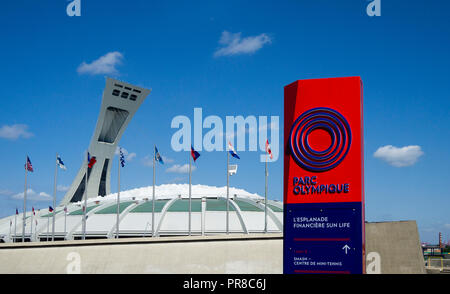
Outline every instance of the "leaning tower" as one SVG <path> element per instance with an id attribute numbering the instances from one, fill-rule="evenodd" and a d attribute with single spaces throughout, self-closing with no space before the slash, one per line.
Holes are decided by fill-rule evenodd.
<path id="1" fill-rule="evenodd" d="M 142 88 L 110 78 L 107 78 L 98 119 L 88 150 L 91 156 L 96 156 L 96 163 L 92 168 L 88 168 L 87 198 L 91 198 L 110 194 L 110 173 L 112 160 L 119 142 L 126 128 L 137 110 L 150 92 L 150 90 Z M 61 203 L 62 205 L 83 200 L 84 193 L 86 188 L 85 185 L 86 162 L 83 162 L 78 173 L 64 197 Z"/>

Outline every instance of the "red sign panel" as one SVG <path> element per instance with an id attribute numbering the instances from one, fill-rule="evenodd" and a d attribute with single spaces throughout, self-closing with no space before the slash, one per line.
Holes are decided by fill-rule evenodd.
<path id="1" fill-rule="evenodd" d="M 284 134 L 285 153 L 284 160 L 284 200 L 285 204 L 307 203 L 364 202 L 363 171 L 363 128 L 362 107 L 363 103 L 361 79 L 357 77 L 336 78 L 303 80 L 297 81 L 285 87 L 285 98 L 284 113 L 285 117 Z"/>

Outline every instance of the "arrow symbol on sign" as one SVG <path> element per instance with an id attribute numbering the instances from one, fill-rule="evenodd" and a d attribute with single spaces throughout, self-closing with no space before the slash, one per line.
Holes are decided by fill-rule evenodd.
<path id="1" fill-rule="evenodd" d="M 346 255 L 347 253 L 347 252 L 350 248 L 347 244 L 342 248 L 345 252 Z"/>

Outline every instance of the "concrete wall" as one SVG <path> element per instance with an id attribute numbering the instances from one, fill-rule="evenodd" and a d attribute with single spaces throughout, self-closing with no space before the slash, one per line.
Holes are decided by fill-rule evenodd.
<path id="1" fill-rule="evenodd" d="M 26 244 L 18 248 L 19 243 L 0 246 L 0 274 L 9 273 L 91 273 L 166 273 L 170 274 L 219 273 L 282 273 L 282 234 L 268 234 L 266 235 L 242 235 L 231 237 L 174 237 L 153 239 L 149 238 L 140 238 L 113 240 L 74 241 L 58 242 L 54 245 L 39 243 L 32 245 Z M 81 242 L 85 246 L 79 246 Z"/>
<path id="2" fill-rule="evenodd" d="M 247 235 L 192 237 L 145 238 L 97 240 L 31 243 L 18 243 L 0 244 L 0 274 L 9 273 L 172 273 L 192 274 L 199 273 L 234 273 L 277 274 L 282 273 L 282 234 L 253 234 Z M 367 266 L 368 273 L 425 273 L 417 226 L 415 221 L 403 222 L 366 223 L 366 251 L 368 259 Z"/>
<path id="3" fill-rule="evenodd" d="M 377 266 L 383 274 L 421 274 L 426 273 L 424 261 L 417 225 L 415 221 L 396 221 L 394 222 L 366 223 L 365 229 L 366 231 L 366 251 L 368 259 L 367 266 L 368 273 L 373 270 L 377 273 Z M 368 255 L 372 252 L 376 253 L 380 256 L 376 258 L 376 254 Z"/>

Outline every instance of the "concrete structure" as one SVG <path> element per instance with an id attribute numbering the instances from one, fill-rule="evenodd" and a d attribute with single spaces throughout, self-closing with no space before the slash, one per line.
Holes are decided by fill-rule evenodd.
<path id="1" fill-rule="evenodd" d="M 229 235 L 178 237 L 106 239 L 96 240 L 0 244 L 0 274 L 7 273 L 164 273 L 194 274 L 199 273 L 231 273 L 282 274 L 283 246 L 282 234 L 237 234 Z M 415 221 L 400 221 L 402 222 L 366 223 L 366 248 L 368 272 L 378 272 L 384 274 L 414 273 L 419 274 L 425 273 L 424 264 Z"/>
<path id="2" fill-rule="evenodd" d="M 142 88 L 110 78 L 107 78 L 102 100 L 100 111 L 95 130 L 88 149 L 91 156 L 95 156 L 97 161 L 93 167 L 88 169 L 87 197 L 90 198 L 99 196 L 104 196 L 110 194 L 110 173 L 112 160 L 116 149 L 123 133 L 137 110 L 150 92 L 150 90 Z M 79 171 L 62 201 L 63 204 L 80 201 L 84 198 L 85 184 L 85 177 L 87 166 L 86 162 L 83 162 Z"/>
<path id="3" fill-rule="evenodd" d="M 367 272 L 371 271 L 373 267 L 379 266 L 381 274 L 425 274 L 425 265 L 417 225 L 415 221 L 397 221 L 394 222 L 366 223 L 365 229 L 366 231 L 366 254 L 373 252 L 377 253 L 379 257 L 374 255 L 374 259 L 379 258 L 379 262 L 376 260 L 369 260 L 367 267 Z"/>
<path id="4" fill-rule="evenodd" d="M 168 184 L 154 187 L 156 191 L 155 210 L 155 236 L 188 236 L 189 205 L 187 184 Z M 226 187 L 216 187 L 201 185 L 192 185 L 192 234 L 197 236 L 226 234 Z M 121 192 L 119 237 L 137 237 L 152 236 L 152 186 Z M 230 234 L 251 234 L 264 232 L 264 198 L 241 189 L 230 188 L 229 222 Z M 87 217 L 86 238 L 93 239 L 114 238 L 116 233 L 117 207 L 117 194 L 112 194 L 102 197 L 100 196 L 87 200 Z M 73 240 L 82 238 L 82 225 L 83 219 L 82 202 L 68 203 L 66 214 L 62 205 L 55 208 L 55 240 Z M 46 241 L 52 234 L 52 214 L 46 209 L 42 209 L 33 216 L 33 231 L 31 235 L 31 217 L 27 217 L 26 240 L 37 241 Z M 22 231 L 18 229 L 16 237 L 14 227 L 22 228 L 22 218 L 19 214 L 15 225 L 15 215 L 0 219 L 0 242 L 21 242 Z M 268 233 L 281 233 L 283 229 L 283 207 L 281 202 L 273 201 L 267 201 Z M 31 216 L 31 212 L 26 215 Z"/>
<path id="5" fill-rule="evenodd" d="M 280 273 L 282 266 L 282 234 L 263 234 L 255 235 L 192 237 L 140 238 L 85 241 L 70 241 L 46 243 L 20 243 L 8 244 L 0 246 L 0 274 L 13 273 L 81 273 L 85 274 L 98 273 L 133 273 L 138 274 L 145 273 L 154 274 L 165 273 L 169 274 L 224 273 L 252 273 L 256 274 L 265 273 L 269 274 Z"/>

